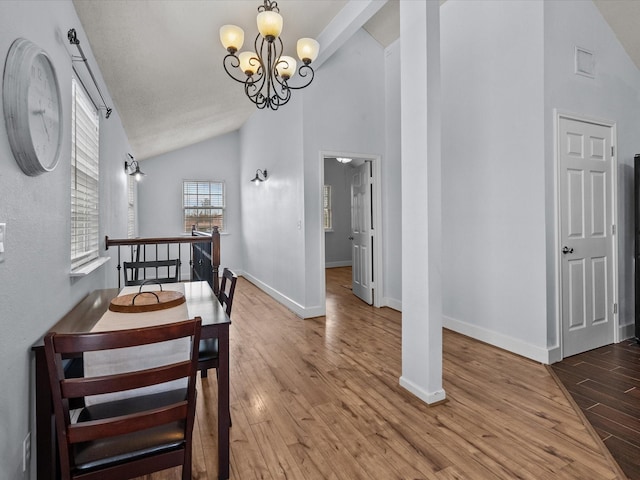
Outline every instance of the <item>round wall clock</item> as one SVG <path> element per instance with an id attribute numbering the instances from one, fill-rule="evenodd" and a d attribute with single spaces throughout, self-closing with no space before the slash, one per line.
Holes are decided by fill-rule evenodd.
<path id="1" fill-rule="evenodd" d="M 20 38 L 13 42 L 7 56 L 4 72 L 2 91 L 4 108 L 4 113 L 10 145 L 17 163 L 26 175 L 34 176 L 53 170 L 57 165 L 61 151 L 63 123 L 60 91 L 54 67 L 45 51 L 28 40 Z"/>

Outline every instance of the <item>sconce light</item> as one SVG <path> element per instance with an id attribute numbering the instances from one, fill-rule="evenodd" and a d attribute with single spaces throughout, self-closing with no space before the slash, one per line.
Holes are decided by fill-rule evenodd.
<path id="1" fill-rule="evenodd" d="M 266 180 L 268 175 L 266 168 L 264 171 L 260 169 L 257 169 L 255 177 L 251 180 L 254 184 L 258 185 L 262 182 Z"/>
<path id="2" fill-rule="evenodd" d="M 130 162 L 125 161 L 125 172 L 130 175 L 135 177 L 136 181 L 141 181 L 142 177 L 146 175 L 145 173 L 141 171 L 138 163 L 131 154 L 127 154 L 131 160 Z"/>

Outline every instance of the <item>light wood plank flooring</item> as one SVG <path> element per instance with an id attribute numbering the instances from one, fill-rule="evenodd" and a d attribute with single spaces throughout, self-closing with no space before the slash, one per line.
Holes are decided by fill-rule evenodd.
<path id="1" fill-rule="evenodd" d="M 349 289 L 351 268 L 327 269 L 327 316 L 303 321 L 241 277 L 237 283 L 231 325 L 231 479 L 355 480 L 430 479 L 434 480 L 531 479 L 560 479 L 602 480 L 624 478 L 597 436 L 582 420 L 543 365 L 444 330 L 444 385 L 449 401 L 437 407 L 429 407 L 397 385 L 401 372 L 401 321 L 399 311 L 371 308 L 353 296 Z M 215 400 L 216 396 L 215 374 L 199 384 L 197 423 L 194 435 L 194 479 L 217 479 Z M 152 475 L 153 480 L 179 479 L 179 468 Z"/>

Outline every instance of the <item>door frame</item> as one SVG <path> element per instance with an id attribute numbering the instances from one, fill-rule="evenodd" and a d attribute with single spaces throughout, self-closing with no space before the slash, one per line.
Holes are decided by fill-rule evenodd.
<path id="1" fill-rule="evenodd" d="M 381 155 L 373 154 L 338 151 L 321 150 L 319 153 L 320 169 L 320 205 L 322 205 L 322 195 L 324 183 L 324 166 L 325 158 L 345 157 L 356 158 L 371 162 L 371 166 L 373 174 L 373 192 L 371 200 L 371 204 L 373 209 L 373 220 L 374 224 L 377 228 L 373 229 L 375 233 L 372 250 L 373 252 L 372 271 L 374 272 L 374 280 L 372 281 L 373 293 L 373 306 L 378 308 L 384 306 L 381 301 L 383 297 L 383 277 L 382 246 L 384 241 L 382 233 L 382 224 L 381 167 Z M 321 223 L 321 259 L 322 263 L 321 276 L 322 286 L 326 285 L 326 276 L 325 233 Z M 322 305 L 326 305 L 326 287 L 322 288 Z M 322 215 L 320 215 L 320 222 L 322 222 Z"/>
<path id="2" fill-rule="evenodd" d="M 612 204 L 612 222 L 615 227 L 615 232 L 612 236 L 612 281 L 613 303 L 619 307 L 614 311 L 612 324 L 614 343 L 618 343 L 620 339 L 619 323 L 620 309 L 618 294 L 618 240 L 620 233 L 620 225 L 618 219 L 618 165 L 617 124 L 613 121 L 572 113 L 554 108 L 554 183 L 555 223 L 554 253 L 556 289 L 556 336 L 558 342 L 557 348 L 550 348 L 550 354 L 549 363 L 563 360 L 564 356 L 562 305 L 562 256 L 560 252 L 562 243 L 561 230 L 560 167 L 560 119 L 565 119 L 607 127 L 611 129 L 611 144 L 613 151 L 611 158 L 611 186 L 610 200 Z"/>

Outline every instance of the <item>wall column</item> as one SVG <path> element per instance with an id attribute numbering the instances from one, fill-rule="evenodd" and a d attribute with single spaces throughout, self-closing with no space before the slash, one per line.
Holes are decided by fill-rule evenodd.
<path id="1" fill-rule="evenodd" d="M 429 405 L 445 400 L 446 395 L 442 385 L 442 290 L 441 267 L 441 107 L 440 71 L 439 1 L 400 2 L 401 61 L 402 231 L 402 372 L 400 384 Z"/>

